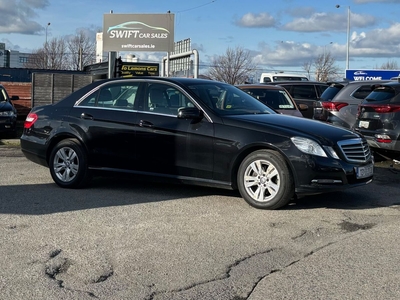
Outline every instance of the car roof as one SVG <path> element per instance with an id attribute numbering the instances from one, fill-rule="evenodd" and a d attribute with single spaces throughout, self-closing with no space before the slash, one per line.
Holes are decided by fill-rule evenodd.
<path id="1" fill-rule="evenodd" d="M 293 85 L 294 84 L 311 85 L 316 85 L 314 84 L 321 85 L 327 85 L 329 84 L 325 82 L 313 81 L 305 81 L 297 80 L 293 80 L 291 81 L 278 81 L 265 83 L 265 84 L 270 85 L 282 85 L 289 84 Z"/>
<path id="2" fill-rule="evenodd" d="M 123 77 L 117 78 L 103 79 L 97 80 L 94 82 L 90 84 L 92 88 L 93 87 L 97 85 L 101 85 L 105 83 L 108 83 L 121 80 L 152 80 L 169 82 L 181 84 L 185 85 L 192 84 L 205 83 L 203 84 L 212 83 L 216 83 L 226 84 L 226 83 L 208 79 L 195 78 L 179 77 L 167 77 L 145 76 L 138 76 L 136 77 L 131 77 L 127 78 Z"/>
<path id="3" fill-rule="evenodd" d="M 261 84 L 245 84 L 237 85 L 235 86 L 241 89 L 244 88 L 254 88 L 261 89 L 278 90 L 284 90 L 284 88 L 279 86 L 273 85 L 264 84 L 260 83 Z"/>
<path id="4" fill-rule="evenodd" d="M 400 90 L 400 82 L 398 81 L 394 81 L 393 80 L 389 81 L 384 83 L 383 82 L 381 86 L 389 86 L 395 89 L 396 90 Z M 377 87 L 379 87 L 378 85 Z"/>

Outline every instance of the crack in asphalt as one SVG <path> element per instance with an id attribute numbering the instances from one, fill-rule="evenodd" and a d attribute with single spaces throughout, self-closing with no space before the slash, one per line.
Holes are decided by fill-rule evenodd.
<path id="1" fill-rule="evenodd" d="M 199 297 L 204 300 L 222 299 L 239 300 L 248 299 L 262 280 L 275 273 L 280 272 L 287 268 L 320 251 L 337 243 L 339 241 L 332 241 L 301 255 L 298 259 L 289 261 L 297 254 L 288 252 L 286 249 L 278 248 L 256 253 L 235 261 L 235 262 L 228 266 L 226 273 L 214 279 L 197 283 L 180 289 L 168 291 L 153 292 L 146 300 L 181 300 L 198 299 Z M 378 224 L 372 223 L 361 224 L 353 223 L 345 220 L 338 224 L 342 230 L 349 232 L 354 232 L 360 230 L 369 230 Z M 299 234 L 291 239 L 295 240 L 308 234 L 308 230 L 302 230 Z M 282 264 L 281 268 L 275 265 L 277 265 Z M 256 268 L 250 268 L 255 266 L 256 263 Z M 344 238 L 351 238 L 349 236 Z"/>
<path id="2" fill-rule="evenodd" d="M 77 292 L 84 293 L 89 296 L 93 298 L 99 299 L 94 293 L 77 289 L 67 288 L 64 283 L 65 280 L 59 279 L 59 275 L 67 272 L 69 268 L 73 265 L 73 260 L 63 257 L 62 256 L 62 249 L 55 249 L 49 253 L 49 259 L 46 264 L 45 270 L 45 274 L 51 279 L 55 281 L 59 287 L 73 292 Z M 96 279 L 91 280 L 90 283 L 99 283 L 104 281 L 113 276 L 114 272 L 111 268 L 106 274 L 99 275 Z"/>
<path id="3" fill-rule="evenodd" d="M 243 263 L 251 259 L 261 255 L 266 255 L 276 250 L 274 249 L 270 249 L 263 252 L 258 252 L 238 260 L 228 266 L 226 272 L 220 276 L 216 278 L 207 281 L 199 282 L 183 288 L 175 290 L 167 291 L 154 292 L 147 297 L 146 300 L 166 299 L 170 300 L 175 299 L 189 300 L 188 295 L 185 295 L 185 293 L 197 288 L 201 288 L 203 287 L 207 288 L 209 284 L 217 282 L 221 283 L 222 282 L 232 277 L 233 277 L 232 272 Z M 230 298 L 222 298 L 224 299 L 241 300 L 247 298 L 237 295 L 232 294 L 235 292 L 229 287 L 233 287 L 233 284 L 228 284 L 229 288 L 228 289 L 222 288 L 224 294 Z M 200 291 L 201 299 L 205 300 L 208 299 L 216 299 L 215 295 L 219 298 L 221 296 L 220 292 L 214 295 L 209 295 L 215 292 L 208 293 L 204 293 Z M 207 294 L 210 298 L 205 298 Z M 191 299 L 198 299 L 198 295 L 197 297 Z"/>

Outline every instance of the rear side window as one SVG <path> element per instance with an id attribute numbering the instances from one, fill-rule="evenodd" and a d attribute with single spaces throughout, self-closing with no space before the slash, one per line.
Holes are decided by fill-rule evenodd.
<path id="1" fill-rule="evenodd" d="M 135 103 L 138 88 L 140 83 L 138 82 L 133 82 L 129 83 L 125 82 L 117 82 L 119 83 L 110 84 L 103 87 L 82 100 L 76 105 L 81 106 L 90 106 L 113 109 L 133 110 Z"/>
<path id="2" fill-rule="evenodd" d="M 372 89 L 373 89 L 371 85 L 364 85 L 360 87 L 357 90 L 350 95 L 353 97 L 359 99 L 363 99 L 365 98 L 371 93 Z"/>
<path id="3" fill-rule="evenodd" d="M 311 99 L 316 100 L 317 98 L 317 96 L 315 90 L 314 85 L 293 85 L 290 91 L 293 98 Z"/>

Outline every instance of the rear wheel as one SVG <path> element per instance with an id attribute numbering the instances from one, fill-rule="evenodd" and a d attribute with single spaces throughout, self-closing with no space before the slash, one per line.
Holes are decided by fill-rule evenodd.
<path id="1" fill-rule="evenodd" d="M 285 206 L 294 195 L 294 185 L 293 178 L 285 161 L 281 155 L 275 151 L 267 150 L 258 150 L 248 155 L 240 165 L 237 177 L 239 191 L 242 197 L 253 207 L 264 209 L 276 209 Z"/>
<path id="2" fill-rule="evenodd" d="M 87 156 L 84 150 L 77 140 L 73 139 L 67 139 L 59 142 L 54 148 L 50 156 L 49 165 L 51 175 L 56 184 L 64 188 L 79 188 L 87 185 L 91 178 L 91 174 L 88 168 Z"/>

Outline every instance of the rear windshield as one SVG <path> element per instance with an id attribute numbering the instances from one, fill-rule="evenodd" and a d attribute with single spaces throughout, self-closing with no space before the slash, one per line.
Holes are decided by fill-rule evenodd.
<path id="1" fill-rule="evenodd" d="M 396 101 L 395 94 L 396 96 L 395 90 L 389 87 L 380 87 L 382 88 L 378 88 L 371 92 L 363 102 L 365 103 L 378 102 L 382 103 L 382 102 L 386 103 L 393 102 L 398 102 L 399 100 Z"/>
<path id="2" fill-rule="evenodd" d="M 291 99 L 286 90 L 271 89 L 249 88 L 243 89 L 243 90 L 261 102 L 275 109 L 296 109 Z"/>
<path id="3" fill-rule="evenodd" d="M 325 90 L 321 95 L 320 99 L 324 101 L 331 101 L 336 95 L 343 87 L 343 85 L 332 85 L 325 89 Z"/>

